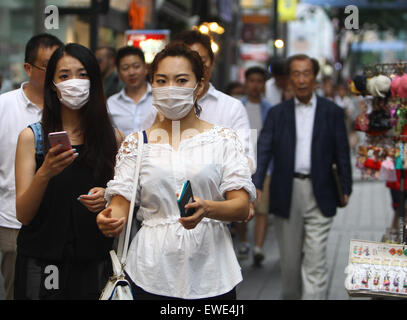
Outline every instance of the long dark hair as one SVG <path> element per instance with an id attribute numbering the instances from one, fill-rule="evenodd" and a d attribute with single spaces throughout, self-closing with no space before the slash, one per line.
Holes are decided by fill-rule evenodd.
<path id="1" fill-rule="evenodd" d="M 42 123 L 45 138 L 51 132 L 59 131 L 63 130 L 61 114 L 61 105 L 57 95 L 53 81 L 58 61 L 65 55 L 71 56 L 80 61 L 86 70 L 90 80 L 90 88 L 89 101 L 79 110 L 80 122 L 80 126 L 83 131 L 84 143 L 83 151 L 79 154 L 79 159 L 83 159 L 92 171 L 95 179 L 99 186 L 104 186 L 113 176 L 117 146 L 114 130 L 110 119 L 108 115 L 100 70 L 99 66 L 95 57 L 91 51 L 82 45 L 71 43 L 57 49 L 52 55 L 48 63 L 46 71 L 44 90 L 44 106 L 42 119 Z M 47 137 L 44 141 L 45 152 L 50 148 Z"/>

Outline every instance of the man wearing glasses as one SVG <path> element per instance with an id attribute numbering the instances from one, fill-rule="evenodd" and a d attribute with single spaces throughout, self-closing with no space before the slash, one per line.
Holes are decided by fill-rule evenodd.
<path id="1" fill-rule="evenodd" d="M 44 89 L 45 73 L 48 61 L 55 50 L 64 44 L 57 38 L 48 34 L 40 34 L 31 38 L 26 45 L 24 67 L 29 81 L 22 83 L 21 88 L 0 95 L 0 209 L 0 240 L 1 262 L 1 272 L 4 279 L 5 295 L 7 300 L 13 299 L 14 271 L 16 255 L 16 239 L 21 225 L 16 218 L 15 182 L 14 171 L 15 151 L 19 133 L 30 124 L 38 122 L 41 118 L 44 101 L 43 93 Z"/>

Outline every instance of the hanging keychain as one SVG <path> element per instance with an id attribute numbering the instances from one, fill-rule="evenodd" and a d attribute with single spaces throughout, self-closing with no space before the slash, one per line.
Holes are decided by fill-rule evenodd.
<path id="1" fill-rule="evenodd" d="M 381 266 L 377 265 L 374 265 L 373 267 L 372 274 L 374 274 L 374 276 L 372 282 L 371 290 L 376 292 L 380 290 L 380 286 L 379 285 L 381 277 L 382 270 Z"/>
<path id="2" fill-rule="evenodd" d="M 369 289 L 369 281 L 371 277 L 371 274 L 369 266 L 363 265 L 360 271 L 362 277 L 361 278 L 361 289 Z"/>
<path id="3" fill-rule="evenodd" d="M 388 259 L 387 261 L 385 260 L 383 265 L 382 268 L 381 277 L 383 280 L 383 281 L 380 288 L 381 291 L 388 292 L 390 291 L 390 284 L 391 286 L 390 275 L 392 259 Z"/>
<path id="4" fill-rule="evenodd" d="M 391 279 L 391 284 L 390 291 L 393 293 L 399 293 L 399 289 L 401 274 L 401 269 L 400 265 L 401 261 L 399 260 L 398 259 L 398 264 L 393 265 L 393 266 L 391 269 L 390 275 L 392 280 Z"/>

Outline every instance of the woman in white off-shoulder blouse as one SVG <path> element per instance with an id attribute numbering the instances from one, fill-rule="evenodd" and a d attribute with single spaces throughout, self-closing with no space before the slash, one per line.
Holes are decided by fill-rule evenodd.
<path id="1" fill-rule="evenodd" d="M 251 181 L 249 164 L 237 135 L 232 130 L 212 125 L 199 119 L 200 108 L 196 103 L 196 97 L 202 89 L 203 65 L 199 55 L 182 44 L 176 43 L 169 45 L 157 55 L 151 67 L 153 103 L 160 115 L 152 127 L 145 131 L 147 141 L 143 149 L 139 185 L 135 202 L 140 206 L 136 216 L 142 219 L 142 226 L 130 246 L 125 270 L 131 281 L 136 299 L 180 298 L 185 299 L 236 299 L 235 286 L 243 280 L 227 224 L 231 221 L 243 221 L 249 217 L 249 204 L 256 198 L 255 188 Z M 110 205 L 96 217 L 98 226 L 106 236 L 118 236 L 123 229 L 129 208 L 138 151 L 138 140 L 137 133 L 127 136 L 118 152 L 114 179 L 108 183 L 105 196 Z M 192 216 L 181 218 L 177 204 L 177 193 L 187 179 L 191 181 L 195 201 L 185 206 L 196 210 Z"/>

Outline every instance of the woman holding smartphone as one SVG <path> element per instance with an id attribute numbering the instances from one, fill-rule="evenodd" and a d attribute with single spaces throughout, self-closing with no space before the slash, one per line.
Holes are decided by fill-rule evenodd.
<path id="1" fill-rule="evenodd" d="M 25 129 L 19 135 L 16 154 L 16 205 L 17 219 L 23 224 L 17 240 L 17 255 L 15 279 L 15 299 L 97 299 L 110 273 L 110 261 L 108 253 L 112 245 L 112 240 L 104 236 L 97 227 L 95 214 L 104 209 L 106 203 L 104 199 L 104 187 L 113 176 L 116 152 L 123 138 L 120 132 L 113 128 L 107 113 L 100 72 L 97 61 L 89 49 L 77 44 L 69 44 L 56 50 L 50 58 L 46 71 L 43 115 L 40 123 Z M 73 149 L 61 152 L 63 145 L 50 146 L 47 134 L 66 130 Z"/>
<path id="2" fill-rule="evenodd" d="M 153 105 L 159 112 L 159 118 L 144 134 L 146 143 L 143 148 L 139 184 L 136 200 L 140 207 L 136 215 L 142 218 L 142 226 L 130 246 L 125 269 L 132 283 L 136 299 L 166 299 L 170 298 L 193 299 L 236 299 L 235 287 L 243 278 L 237 261 L 227 223 L 231 221 L 243 221 L 249 216 L 249 203 L 255 199 L 255 189 L 252 183 L 248 161 L 236 133 L 230 129 L 215 126 L 199 119 L 200 107 L 196 104 L 196 99 L 203 87 L 204 66 L 198 54 L 181 43 L 173 43 L 157 54 L 151 66 L 151 74 Z M 127 136 L 118 153 L 114 179 L 108 183 L 105 196 L 109 203 L 108 207 L 97 216 L 98 226 L 106 236 L 115 237 L 122 231 L 128 214 L 138 153 L 138 133 Z M 194 209 L 195 213 L 188 217 L 180 217 L 180 211 L 177 205 L 177 194 L 186 180 L 190 180 L 195 201 L 186 205 L 186 209 Z"/>

